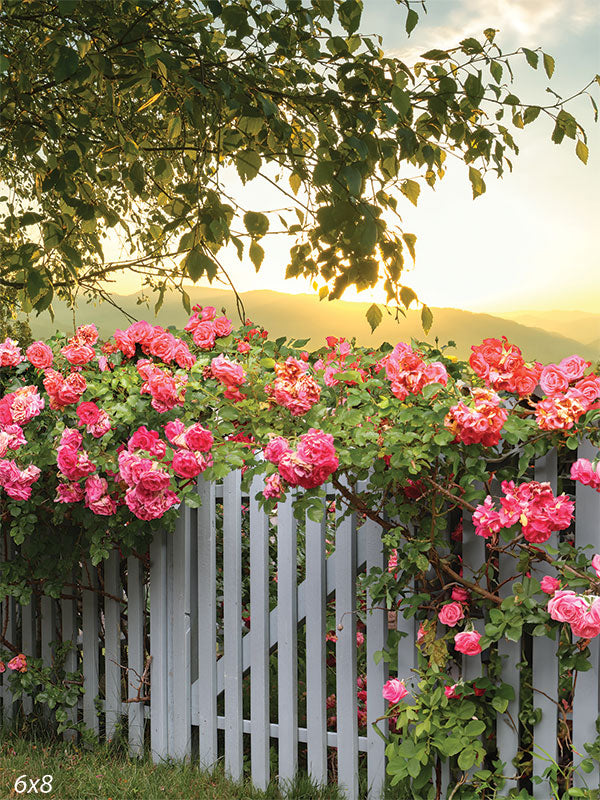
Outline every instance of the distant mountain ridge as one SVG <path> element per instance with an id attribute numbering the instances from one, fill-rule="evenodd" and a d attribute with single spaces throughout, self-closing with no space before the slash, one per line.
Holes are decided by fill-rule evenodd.
<path id="1" fill-rule="evenodd" d="M 399 323 L 385 313 L 381 325 L 372 334 L 364 315 L 370 304 L 339 301 L 319 301 L 316 296 L 304 294 L 294 295 L 266 290 L 255 290 L 241 294 L 247 317 L 266 328 L 272 337 L 311 338 L 306 349 L 315 349 L 324 345 L 326 336 L 334 335 L 350 339 L 355 336 L 359 345 L 376 347 L 385 341 L 392 343 L 414 339 L 445 344 L 450 340 L 456 341 L 456 349 L 448 352 L 462 358 L 469 357 L 471 345 L 480 343 L 484 338 L 505 336 L 521 348 L 526 359 L 554 362 L 574 353 L 594 362 L 600 358 L 600 341 L 587 344 L 560 333 L 529 326 L 508 318 L 450 308 L 433 308 L 434 323 L 427 337 L 421 329 L 419 311 L 408 311 L 406 320 L 401 317 Z M 158 316 L 154 315 L 152 298 L 150 307 L 137 304 L 137 295 L 115 295 L 111 297 L 122 309 L 137 319 L 146 319 L 154 324 L 184 326 L 188 317 L 177 294 L 167 295 Z M 107 338 L 118 328 L 128 327 L 129 321 L 126 315 L 107 303 L 95 304 L 80 303 L 75 311 L 77 324 L 95 322 L 102 336 Z M 45 314 L 37 318 L 32 315 L 29 322 L 36 337 L 45 337 L 57 330 L 73 332 L 72 311 L 63 303 L 55 303 L 55 322 Z M 224 307 L 228 316 L 235 321 L 238 317 L 233 293 L 218 289 L 194 287 L 187 289 L 192 304 L 213 305 L 219 310 Z M 579 328 L 571 323 L 571 334 Z"/>

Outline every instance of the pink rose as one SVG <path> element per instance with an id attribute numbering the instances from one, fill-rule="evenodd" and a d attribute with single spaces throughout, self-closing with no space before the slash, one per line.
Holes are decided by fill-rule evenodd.
<path id="1" fill-rule="evenodd" d="M 454 646 L 457 651 L 467 655 L 475 655 L 482 652 L 479 642 L 481 635 L 476 631 L 464 631 L 454 635 Z"/>
<path id="2" fill-rule="evenodd" d="M 200 474 L 206 466 L 201 456 L 199 458 L 191 452 L 186 450 L 179 450 L 173 455 L 172 466 L 173 471 L 180 477 L 188 479 L 196 476 Z"/>
<path id="3" fill-rule="evenodd" d="M 591 366 L 591 362 L 587 362 L 578 355 L 573 355 L 563 359 L 558 366 L 561 371 L 570 382 L 575 381 L 583 377 L 586 369 Z"/>
<path id="4" fill-rule="evenodd" d="M 96 404 L 90 401 L 81 403 L 77 408 L 76 412 L 81 425 L 93 425 L 98 421 L 100 414 L 100 410 Z"/>
<path id="5" fill-rule="evenodd" d="M 573 590 L 557 590 L 552 598 L 548 601 L 548 611 L 552 619 L 562 622 L 574 623 L 578 622 L 587 609 L 587 604 L 584 598 L 577 595 Z"/>
<path id="6" fill-rule="evenodd" d="M 237 387 L 244 383 L 245 379 L 245 373 L 241 364 L 232 361 L 222 355 L 212 359 L 211 366 L 212 375 L 224 385 L 230 387 Z"/>
<path id="7" fill-rule="evenodd" d="M 600 556 L 599 554 L 595 554 L 591 560 L 591 565 L 595 572 L 599 579 L 600 577 Z"/>
<path id="8" fill-rule="evenodd" d="M 193 334 L 193 341 L 198 347 L 205 350 L 209 350 L 213 348 L 215 343 L 216 335 L 213 322 L 200 322 L 195 328 Z"/>
<path id="9" fill-rule="evenodd" d="M 283 454 L 290 450 L 287 438 L 277 436 L 272 438 L 264 449 L 264 454 L 266 459 L 275 464 L 278 464 Z"/>
<path id="10" fill-rule="evenodd" d="M 449 699 L 458 699 L 462 697 L 462 694 L 457 692 L 458 684 L 454 684 L 451 686 L 446 686 L 444 689 L 445 696 Z"/>
<path id="11" fill-rule="evenodd" d="M 561 394 L 567 391 L 569 384 L 569 379 L 556 364 L 550 364 L 543 368 L 540 378 L 540 385 L 543 391 L 548 397 L 552 397 L 556 395 Z"/>
<path id="12" fill-rule="evenodd" d="M 67 483 L 69 484 L 60 483 L 57 487 L 57 495 L 54 501 L 56 503 L 70 503 L 79 502 L 84 499 L 84 489 L 77 483 Z"/>
<path id="13" fill-rule="evenodd" d="M 77 429 L 65 428 L 60 438 L 59 446 L 67 446 L 75 450 L 79 450 L 83 442 L 82 434 Z"/>
<path id="14" fill-rule="evenodd" d="M 96 476 L 91 476 L 86 479 L 85 486 L 85 494 L 86 502 L 95 502 L 101 498 L 107 491 L 108 485 L 106 479 Z"/>
<path id="15" fill-rule="evenodd" d="M 453 628 L 461 619 L 464 619 L 464 612 L 460 603 L 456 602 L 452 602 L 444 605 L 440 610 L 438 614 L 438 618 L 441 623 Z"/>
<path id="16" fill-rule="evenodd" d="M 547 575 L 542 578 L 541 583 L 541 590 L 545 593 L 549 595 L 553 595 L 559 589 L 560 585 L 560 581 L 553 577 Z"/>
<path id="17" fill-rule="evenodd" d="M 157 326 L 154 338 L 149 342 L 148 347 L 151 354 L 169 364 L 173 359 L 175 352 L 177 339 L 170 332 L 166 331 L 159 326 Z"/>
<path id="18" fill-rule="evenodd" d="M 231 321 L 224 316 L 214 318 L 214 328 L 216 336 L 221 337 L 226 337 L 231 333 L 232 329 L 232 325 Z"/>
<path id="19" fill-rule="evenodd" d="M 452 591 L 452 599 L 462 603 L 468 603 L 470 600 L 470 593 L 467 589 L 460 587 L 455 587 Z"/>
<path id="20" fill-rule="evenodd" d="M 185 435 L 185 443 L 190 450 L 204 452 L 210 451 L 213 445 L 214 439 L 212 434 L 209 430 L 205 428 L 199 423 L 195 423 L 186 430 Z"/>
<path id="21" fill-rule="evenodd" d="M 93 348 L 86 344 L 71 343 L 61 349 L 61 353 L 72 365 L 83 365 L 88 363 L 94 359 L 96 354 Z"/>
<path id="22" fill-rule="evenodd" d="M 406 689 L 404 680 L 400 680 L 394 677 L 386 682 L 382 690 L 382 697 L 393 705 L 397 704 L 401 700 L 409 694 L 408 690 Z"/>
<path id="23" fill-rule="evenodd" d="M 3 343 L 0 343 L 0 366 L 15 366 L 25 360 L 16 341 L 7 337 Z"/>
<path id="24" fill-rule="evenodd" d="M 216 311 L 215 307 L 209 306 L 204 306 L 201 311 L 201 321 L 210 321 L 214 320 Z"/>
<path id="25" fill-rule="evenodd" d="M 36 341 L 27 348 L 26 353 L 28 359 L 33 366 L 40 369 L 45 369 L 51 366 L 53 362 L 53 353 L 50 347 L 42 341 Z"/>
<path id="26" fill-rule="evenodd" d="M 279 499 L 284 491 L 280 476 L 276 473 L 267 477 L 265 481 L 265 487 L 263 491 L 263 495 L 266 499 L 270 498 Z"/>
<path id="27" fill-rule="evenodd" d="M 27 671 L 27 663 L 25 654 L 20 653 L 12 659 L 7 664 L 8 668 L 19 673 L 23 673 Z"/>
<path id="28" fill-rule="evenodd" d="M 248 353 L 251 349 L 250 345 L 248 342 L 244 341 L 240 341 L 237 346 L 237 351 L 241 354 Z"/>

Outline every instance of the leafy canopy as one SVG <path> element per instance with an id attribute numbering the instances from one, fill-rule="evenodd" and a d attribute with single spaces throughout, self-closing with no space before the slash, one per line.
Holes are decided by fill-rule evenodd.
<path id="1" fill-rule="evenodd" d="M 526 105 L 511 91 L 511 59 L 524 57 L 533 69 L 542 64 L 549 79 L 555 67 L 551 55 L 523 48 L 505 55 L 495 43 L 495 30 L 487 28 L 481 39 L 467 38 L 451 50 L 430 50 L 413 67 L 383 52 L 380 37 L 359 34 L 362 0 L 5 0 L 0 11 L 1 126 L 0 167 L 0 286 L 17 291 L 24 310 L 49 311 L 55 294 L 72 299 L 75 288 L 103 296 L 102 282 L 127 267 L 139 273 L 143 284 L 157 293 L 158 308 L 167 288 L 182 288 L 183 279 L 229 280 L 221 259 L 223 247 L 233 244 L 240 258 L 259 271 L 264 257 L 263 237 L 288 232 L 292 242 L 286 276 L 308 276 L 323 297 L 339 298 L 350 285 L 360 290 L 383 283 L 391 307 L 407 307 L 418 298 L 402 281 L 405 258 L 415 258 L 415 235 L 403 230 L 399 210 L 403 201 L 417 204 L 423 181 L 433 187 L 445 174 L 447 156 L 457 157 L 467 165 L 474 197 L 484 193 L 486 172 L 501 175 L 518 149 L 511 133 L 544 115 L 554 119 L 553 141 L 575 140 L 578 158 L 587 161 L 586 135 L 557 94 L 546 107 Z M 131 257 L 107 262 L 104 255 L 108 231 L 117 233 Z M 260 207 L 260 190 L 269 184 L 281 191 L 283 209 Z M 409 36 L 419 16 L 408 0 L 397 0 Z M 256 183 L 249 208 L 248 193 L 232 189 L 226 170 L 236 170 L 242 184 Z M 372 307 L 368 322 L 376 327 L 382 310 Z M 424 328 L 432 324 L 429 308 L 423 307 Z"/>

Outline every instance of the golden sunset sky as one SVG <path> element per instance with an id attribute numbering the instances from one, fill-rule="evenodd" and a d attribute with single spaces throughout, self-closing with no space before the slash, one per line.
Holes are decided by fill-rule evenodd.
<path id="1" fill-rule="evenodd" d="M 575 156 L 575 142 L 566 139 L 560 147 L 549 141 L 553 123 L 540 119 L 515 135 L 521 151 L 513 161 L 515 170 L 500 180 L 487 177 L 487 193 L 474 201 L 463 163 L 449 165 L 447 176 L 433 189 L 423 186 L 417 209 L 403 198 L 399 206 L 405 230 L 417 234 L 417 263 L 403 278 L 429 306 L 449 306 L 473 311 L 566 310 L 598 311 L 600 307 L 600 248 L 597 241 L 600 222 L 600 131 L 587 96 L 576 100 L 568 107 L 587 131 L 590 156 L 586 167 Z M 556 58 L 556 71 L 550 82 L 541 68 L 534 72 L 521 56 L 513 60 L 515 79 L 513 90 L 524 102 L 548 104 L 547 85 L 563 96 L 575 93 L 600 71 L 600 4 L 595 0 L 431 0 L 409 40 L 404 29 L 405 12 L 392 0 L 366 0 L 361 32 L 382 34 L 384 50 L 411 64 L 427 49 L 451 47 L 467 36 L 480 36 L 485 27 L 498 28 L 497 41 L 505 53 L 522 46 L 532 49 L 539 47 Z M 291 293 L 314 292 L 308 280 L 283 280 L 291 240 L 285 235 L 262 240 L 267 254 L 258 276 L 247 257 L 241 264 L 232 251 L 222 258 L 238 290 L 267 289 Z M 243 189 L 249 201 L 281 204 L 281 197 L 259 178 Z M 344 300 L 383 301 L 383 292 L 345 293 Z M 139 289 L 138 281 L 124 276 L 112 289 L 125 294 Z M 600 106 L 600 88 L 597 84 L 591 91 Z M 239 185 L 236 174 L 230 174 L 231 186 Z M 108 256 L 117 258 L 119 249 L 113 246 Z"/>

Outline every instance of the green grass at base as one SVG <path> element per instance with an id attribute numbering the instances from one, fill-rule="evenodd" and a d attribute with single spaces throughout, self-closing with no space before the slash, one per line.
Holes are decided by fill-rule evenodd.
<path id="1" fill-rule="evenodd" d="M 5 732 L 0 739 L 0 798 L 45 797 L 54 800 L 159 800 L 277 800 L 286 796 L 298 800 L 341 800 L 336 786 L 317 788 L 305 777 L 298 778 L 285 795 L 274 782 L 263 792 L 252 788 L 248 782 L 237 784 L 226 779 L 220 765 L 212 772 L 202 771 L 192 764 L 184 765 L 171 763 L 153 764 L 148 756 L 141 759 L 131 759 L 119 748 L 101 745 L 89 751 L 71 743 L 48 742 L 38 739 L 26 739 L 14 732 Z M 36 785 L 37 792 L 15 791 L 16 780 L 22 775 L 29 790 L 29 781 L 52 775 L 52 792 L 40 793 L 41 781 Z"/>

